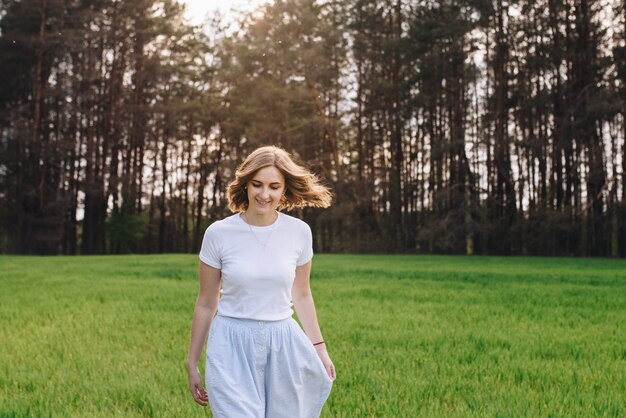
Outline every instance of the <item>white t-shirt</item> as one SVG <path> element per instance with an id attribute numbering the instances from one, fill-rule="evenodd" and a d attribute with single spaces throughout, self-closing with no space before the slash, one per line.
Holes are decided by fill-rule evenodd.
<path id="1" fill-rule="evenodd" d="M 206 229 L 199 255 L 200 261 L 221 270 L 222 282 L 221 296 L 218 305 L 218 313 L 230 317 L 264 320 L 280 320 L 293 316 L 291 293 L 296 267 L 307 263 L 313 256 L 311 228 L 306 223 L 297 218 L 278 212 L 278 216 L 274 224 L 267 226 L 250 226 L 238 213 L 213 223 Z M 261 244 L 267 242 L 265 249 Z"/>

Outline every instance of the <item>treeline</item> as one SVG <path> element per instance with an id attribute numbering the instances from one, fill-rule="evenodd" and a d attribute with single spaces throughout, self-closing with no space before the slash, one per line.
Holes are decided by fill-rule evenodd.
<path id="1" fill-rule="evenodd" d="M 276 0 L 229 23 L 216 17 L 208 33 L 185 22 L 182 7 L 174 1 L 4 0 L 0 10 L 0 251 L 7 253 L 70 254 L 197 251 L 205 226 L 227 215 L 225 191 L 237 165 L 255 147 L 274 143 L 294 153 L 329 184 L 335 193 L 334 207 L 324 210 L 305 209 L 298 214 L 313 226 L 317 251 L 509 254 L 625 257 L 626 253 L 626 8 L 622 1 L 549 0 L 505 2 L 501 0 L 417 1 L 346 0 L 342 1 Z"/>

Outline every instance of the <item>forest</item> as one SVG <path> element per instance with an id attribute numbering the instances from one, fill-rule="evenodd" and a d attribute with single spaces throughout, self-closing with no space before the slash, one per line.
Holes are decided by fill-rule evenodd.
<path id="1" fill-rule="evenodd" d="M 174 0 L 1 0 L 0 13 L 0 254 L 96 254 L 197 252 L 206 226 L 228 215 L 226 189 L 242 159 L 257 146 L 272 144 L 285 148 L 333 190 L 334 204 L 328 209 L 303 208 L 292 213 L 312 225 L 316 252 L 626 257 L 626 2 L 614 0 L 338 0 L 275 0 L 228 20 L 217 14 L 202 27 L 184 19 L 184 6 Z"/>

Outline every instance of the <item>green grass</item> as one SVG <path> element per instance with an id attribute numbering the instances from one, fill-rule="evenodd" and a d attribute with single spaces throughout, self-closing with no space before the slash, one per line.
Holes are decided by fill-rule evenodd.
<path id="1" fill-rule="evenodd" d="M 626 416 L 626 260 L 474 257 L 317 255 L 314 260 L 312 286 L 322 330 L 339 375 L 322 415 L 326 417 L 488 416 L 493 417 Z M 185 363 L 191 319 L 197 291 L 197 258 L 193 255 L 52 257 L 0 257 L 0 417 L 48 416 L 117 417 L 147 416 L 168 417 L 210 416 L 210 411 L 195 404 L 187 391 Z"/>

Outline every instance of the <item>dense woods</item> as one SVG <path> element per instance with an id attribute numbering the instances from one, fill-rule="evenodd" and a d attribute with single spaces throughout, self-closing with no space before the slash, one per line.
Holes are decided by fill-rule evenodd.
<path id="1" fill-rule="evenodd" d="M 626 4 L 621 1 L 567 0 L 461 0 L 457 1 L 359 0 L 330 1 L 276 0 L 231 22 L 215 17 L 206 31 L 183 20 L 183 7 L 174 1 L 4 0 L 0 6 L 0 247 L 2 253 L 83 254 L 197 251 L 205 227 L 228 214 L 224 190 L 244 156 L 259 145 L 276 144 L 292 152 L 331 186 L 336 197 L 330 210 L 305 209 L 296 213 L 312 225 L 317 251 L 548 255 L 626 257 Z"/>

